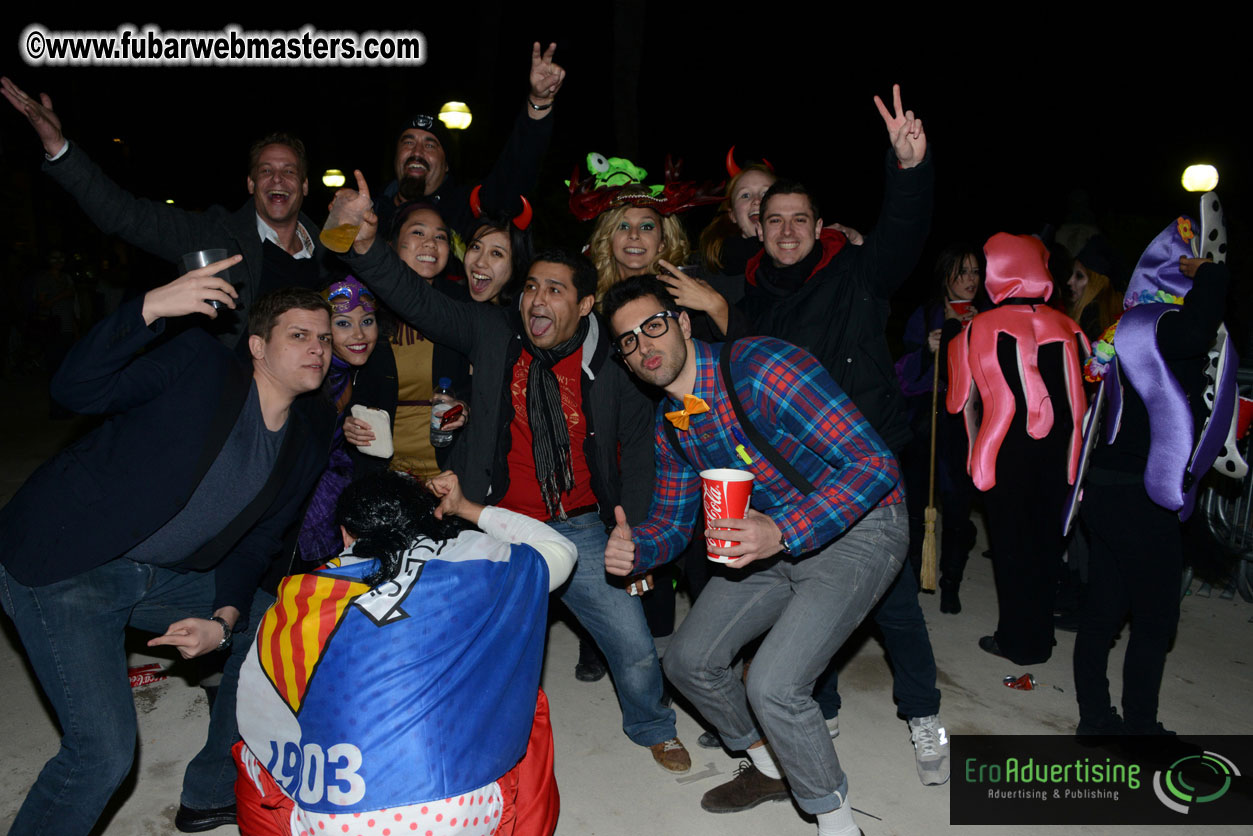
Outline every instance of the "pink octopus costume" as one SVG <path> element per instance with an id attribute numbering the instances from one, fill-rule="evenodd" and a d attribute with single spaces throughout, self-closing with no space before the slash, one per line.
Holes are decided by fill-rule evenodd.
<path id="1" fill-rule="evenodd" d="M 968 470 L 978 490 L 986 491 L 996 484 L 996 458 L 1015 415 L 1015 399 L 997 358 L 997 340 L 1004 333 L 1017 342 L 1018 372 L 1027 405 L 1027 433 L 1035 440 L 1049 435 L 1055 418 L 1072 422 L 1067 474 L 1068 485 L 1075 481 L 1082 444 L 1082 423 L 1086 405 L 1077 341 L 1087 353 L 1089 342 L 1075 322 L 1064 314 L 1041 304 L 1012 304 L 1016 299 L 1048 301 L 1054 286 L 1047 268 L 1048 252 L 1039 238 L 998 232 L 984 246 L 987 263 L 986 290 L 997 307 L 974 317 L 960 338 L 950 343 L 947 406 L 949 413 L 965 411 L 969 441 Z M 1056 416 L 1050 394 L 1039 372 L 1038 349 L 1047 343 L 1062 343 L 1065 356 L 1067 415 Z M 972 380 L 983 403 L 983 421 L 977 424 L 971 388 Z"/>
<path id="2" fill-rule="evenodd" d="M 968 469 L 976 488 L 984 492 L 998 594 L 1000 615 L 997 632 L 979 642 L 983 649 L 1021 664 L 1038 664 L 1049 658 L 1053 644 L 1052 602 L 1057 570 L 1064 547 L 1062 516 L 1069 485 L 1075 481 L 1082 445 L 1082 424 L 1086 406 L 1081 366 L 1089 344 L 1076 322 L 1045 304 L 1053 290 L 1045 246 L 1035 237 L 997 233 L 984 244 L 987 266 L 985 287 L 997 308 L 978 314 L 950 344 L 948 360 L 949 379 L 946 406 L 951 413 L 965 412 L 969 440 Z"/>

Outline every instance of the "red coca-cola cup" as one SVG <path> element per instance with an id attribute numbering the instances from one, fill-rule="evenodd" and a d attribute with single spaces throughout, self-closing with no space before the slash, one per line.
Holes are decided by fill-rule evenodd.
<path id="1" fill-rule="evenodd" d="M 745 519 L 752 491 L 753 474 L 744 470 L 719 468 L 700 472 L 703 486 L 702 496 L 706 524 L 711 526 L 715 519 Z M 706 538 L 708 548 L 725 548 L 739 545 L 738 541 Z M 706 554 L 710 560 L 725 563 L 737 559 L 711 552 Z"/>

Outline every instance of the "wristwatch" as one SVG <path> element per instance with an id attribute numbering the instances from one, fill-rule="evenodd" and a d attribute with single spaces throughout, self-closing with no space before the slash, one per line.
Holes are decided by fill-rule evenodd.
<path id="1" fill-rule="evenodd" d="M 233 639 L 233 634 L 230 627 L 223 617 L 212 615 L 208 620 L 214 621 L 220 625 L 223 631 L 223 637 L 216 649 L 220 650 L 228 648 L 231 646 Z"/>

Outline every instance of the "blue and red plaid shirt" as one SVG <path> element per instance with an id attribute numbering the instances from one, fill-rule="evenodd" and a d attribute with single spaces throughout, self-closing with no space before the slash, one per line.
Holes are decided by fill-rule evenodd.
<path id="1" fill-rule="evenodd" d="M 749 470 L 755 475 L 751 507 L 771 517 L 781 531 L 792 555 L 812 552 L 832 542 L 872 508 L 904 502 L 898 466 L 888 447 L 811 353 L 775 338 L 755 337 L 737 341 L 731 353 L 731 374 L 745 412 L 752 424 L 817 490 L 807 496 L 799 491 L 749 442 L 744 445 L 753 462 L 747 465 L 736 452 L 735 428 L 746 441 L 717 369 L 720 345 L 694 341 L 697 372 L 694 394 L 708 403 L 711 411 L 691 416 L 688 430 L 675 433 L 691 466 L 675 453 L 666 435 L 664 413 L 683 407 L 668 396 L 659 404 L 656 423 L 657 481 L 648 519 L 632 531 L 637 548 L 635 570 L 642 571 L 676 558 L 690 540 L 701 506 L 700 470 L 726 467 Z"/>

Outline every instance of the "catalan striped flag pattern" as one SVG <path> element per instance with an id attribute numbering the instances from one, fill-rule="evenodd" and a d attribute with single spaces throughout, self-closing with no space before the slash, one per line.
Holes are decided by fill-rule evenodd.
<path id="1" fill-rule="evenodd" d="M 326 644 L 337 628 L 347 607 L 355 597 L 369 590 L 369 586 L 356 581 L 319 574 L 303 574 L 286 578 L 280 585 L 276 603 L 259 626 L 257 646 L 261 666 L 275 688 L 294 713 L 298 713 Z"/>
<path id="2" fill-rule="evenodd" d="M 283 791 L 310 814 L 364 813 L 460 796 L 505 776 L 525 753 L 534 717 L 546 626 L 549 578 L 547 564 L 533 546 L 502 541 L 483 532 L 469 531 L 439 545 L 424 540 L 404 557 L 406 568 L 393 579 L 371 589 L 363 581 L 378 569 L 378 561 L 346 555 L 314 572 L 285 579 L 240 672 L 236 714 L 242 739 Z"/>

